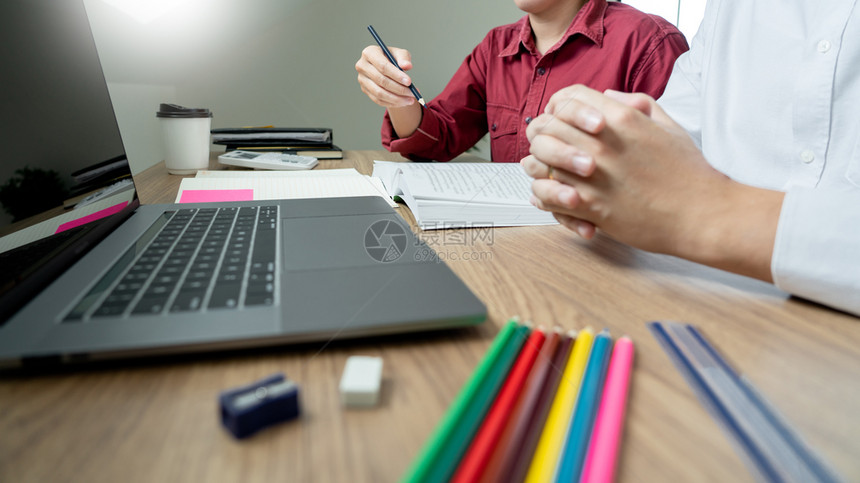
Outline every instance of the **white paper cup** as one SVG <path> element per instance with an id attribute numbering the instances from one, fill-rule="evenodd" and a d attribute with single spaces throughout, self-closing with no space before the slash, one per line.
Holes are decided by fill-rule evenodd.
<path id="1" fill-rule="evenodd" d="M 212 114 L 208 109 L 194 108 L 187 108 L 172 104 L 161 104 L 160 109 L 156 114 L 160 121 L 164 146 L 165 163 L 169 173 L 179 175 L 195 174 L 198 170 L 207 169 L 209 165 L 211 120 Z"/>

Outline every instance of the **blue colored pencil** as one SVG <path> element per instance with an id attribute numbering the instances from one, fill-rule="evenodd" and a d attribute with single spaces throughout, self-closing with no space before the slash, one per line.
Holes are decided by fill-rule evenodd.
<path id="1" fill-rule="evenodd" d="M 578 397 L 561 457 L 555 481 L 560 482 L 578 481 L 582 470 L 601 394 L 612 345 L 612 340 L 608 330 L 604 329 L 595 338 Z"/>

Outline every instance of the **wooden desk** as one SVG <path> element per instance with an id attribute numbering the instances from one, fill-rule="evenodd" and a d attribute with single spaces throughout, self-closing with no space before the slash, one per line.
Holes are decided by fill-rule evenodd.
<path id="1" fill-rule="evenodd" d="M 308 345 L 237 354 L 204 355 L 177 361 L 124 364 L 74 373 L 0 379 L 0 481 L 394 481 L 403 473 L 486 350 L 501 324 L 514 314 L 547 326 L 609 328 L 615 336 L 630 334 L 637 348 L 619 475 L 619 481 L 751 481 L 750 473 L 646 328 L 646 320 L 671 319 L 695 323 L 739 370 L 745 373 L 819 453 L 848 481 L 860 479 L 860 319 L 791 298 L 769 285 L 668 257 L 644 253 L 600 237 L 590 244 L 557 227 L 495 228 L 490 239 L 472 240 L 469 230 L 421 234 L 489 307 L 489 321 L 477 328 L 447 332 Z M 303 417 L 239 443 L 222 430 L 216 408 L 219 390 L 241 385 L 281 370 L 301 385 Z M 382 405 L 371 410 L 345 410 L 340 406 L 337 388 L 346 357 L 358 354 L 381 356 L 385 360 Z M 136 177 L 144 203 L 172 202 L 181 176 L 168 176 L 162 164 Z M 346 152 L 344 161 L 321 161 L 321 168 L 350 167 L 369 173 L 373 159 L 399 159 L 386 152 Z"/>

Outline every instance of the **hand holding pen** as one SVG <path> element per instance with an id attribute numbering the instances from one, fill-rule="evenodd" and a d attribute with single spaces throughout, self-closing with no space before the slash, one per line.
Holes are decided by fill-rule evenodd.
<path id="1" fill-rule="evenodd" d="M 411 56 L 408 50 L 396 48 L 388 48 L 371 25 L 367 27 L 379 47 L 371 46 L 364 49 L 355 67 L 358 72 L 358 80 L 363 92 L 375 103 L 386 108 L 400 108 L 415 104 L 416 100 L 421 106 L 425 106 L 425 101 L 406 72 L 412 68 Z"/>

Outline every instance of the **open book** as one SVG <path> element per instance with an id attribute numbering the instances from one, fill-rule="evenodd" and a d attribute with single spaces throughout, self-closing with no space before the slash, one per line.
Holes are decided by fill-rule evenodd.
<path id="1" fill-rule="evenodd" d="M 519 164 L 495 163 L 410 163 L 374 161 L 373 177 L 380 178 L 391 196 L 400 196 L 411 210 L 422 229 L 434 229 L 497 226 L 517 226 L 557 224 L 557 222 L 550 213 L 539 210 L 529 203 L 531 179 Z"/>

